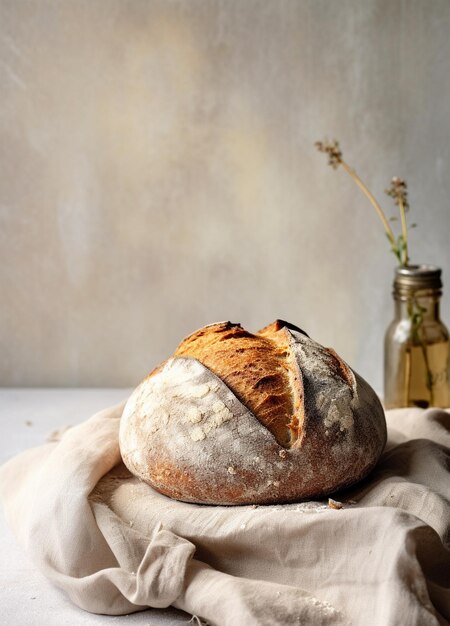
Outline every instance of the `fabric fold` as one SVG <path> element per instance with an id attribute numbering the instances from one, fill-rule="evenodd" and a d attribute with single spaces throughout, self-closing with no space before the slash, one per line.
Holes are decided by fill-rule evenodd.
<path id="1" fill-rule="evenodd" d="M 131 475 L 121 462 L 117 436 L 122 405 L 101 412 L 63 434 L 61 441 L 23 452 L 0 468 L 0 494 L 10 526 L 39 569 L 77 605 L 90 612 L 116 615 L 173 605 L 207 620 L 213 626 L 249 625 L 268 626 L 287 623 L 395 625 L 399 623 L 436 626 L 450 619 L 450 559 L 448 547 L 450 523 L 450 479 L 449 473 L 450 413 L 438 410 L 408 410 L 388 412 L 389 443 L 378 465 L 368 479 L 335 497 L 344 504 L 341 510 L 330 509 L 325 500 L 284 505 L 227 507 L 201 506 L 170 500 Z"/>
<path id="2" fill-rule="evenodd" d="M 249 626 L 278 626 L 286 624 L 313 624 L 317 626 L 349 626 L 350 622 L 343 614 L 328 603 L 297 587 L 265 581 L 232 576 L 216 571 L 205 564 L 194 560 L 188 570 L 184 591 L 173 605 L 188 612 L 200 615 L 211 624 L 219 624 L 223 626 L 235 626 L 240 623 Z"/>
<path id="3" fill-rule="evenodd" d="M 195 550 L 194 545 L 157 525 L 149 538 L 124 524 L 106 506 L 93 508 L 89 496 L 99 480 L 120 461 L 117 432 L 123 404 L 99 413 L 80 425 L 67 430 L 60 441 L 27 451 L 5 464 L 0 473 L 0 497 L 4 500 L 7 519 L 24 547 L 38 567 L 54 584 L 67 592 L 72 601 L 82 608 L 94 613 L 123 614 L 151 606 L 158 608 L 170 606 L 181 592 L 184 582 L 184 572 Z"/>

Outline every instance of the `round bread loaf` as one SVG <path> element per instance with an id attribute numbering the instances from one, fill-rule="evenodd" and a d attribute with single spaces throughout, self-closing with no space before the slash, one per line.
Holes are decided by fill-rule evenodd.
<path id="1" fill-rule="evenodd" d="M 172 357 L 153 371 L 134 391 L 125 406 L 120 425 L 120 447 L 123 460 L 131 472 L 163 494 L 183 501 L 210 504 L 249 504 L 286 502 L 326 495 L 359 481 L 374 467 L 386 443 L 386 427 L 383 409 L 374 391 L 333 350 L 323 347 L 308 337 L 300 328 L 278 320 L 255 334 L 251 334 L 238 324 L 223 322 L 204 327 L 183 340 Z"/>

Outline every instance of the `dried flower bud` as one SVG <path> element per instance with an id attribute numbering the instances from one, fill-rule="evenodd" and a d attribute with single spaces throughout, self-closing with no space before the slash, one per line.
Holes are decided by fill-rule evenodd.
<path id="1" fill-rule="evenodd" d="M 389 188 L 385 190 L 385 193 L 393 198 L 396 205 L 399 205 L 401 202 L 406 212 L 409 208 L 409 204 L 407 194 L 407 185 L 406 181 L 397 177 L 393 177 Z"/>
<path id="2" fill-rule="evenodd" d="M 327 164 L 332 165 L 333 169 L 338 169 L 337 168 L 342 161 L 342 153 L 338 141 L 334 140 L 333 142 L 324 141 L 324 142 L 317 141 L 315 144 L 316 148 L 321 152 L 328 154 L 329 159 Z"/>

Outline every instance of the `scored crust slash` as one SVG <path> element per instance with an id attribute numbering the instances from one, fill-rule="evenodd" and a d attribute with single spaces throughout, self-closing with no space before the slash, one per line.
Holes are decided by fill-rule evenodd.
<path id="1" fill-rule="evenodd" d="M 123 460 L 131 472 L 165 495 L 185 501 L 207 504 L 253 504 L 285 502 L 331 494 L 360 480 L 374 467 L 386 443 L 386 426 L 383 410 L 374 390 L 331 349 L 324 348 L 296 326 L 278 320 L 253 335 L 239 324 L 221 322 L 209 325 L 195 332 L 182 341 L 171 358 L 152 371 L 133 393 L 125 406 L 120 426 L 120 446 Z"/>

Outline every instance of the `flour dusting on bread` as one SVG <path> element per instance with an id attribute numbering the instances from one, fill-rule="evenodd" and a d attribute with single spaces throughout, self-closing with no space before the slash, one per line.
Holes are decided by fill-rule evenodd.
<path id="1" fill-rule="evenodd" d="M 146 378 L 130 397 L 121 419 L 120 444 L 123 460 L 131 472 L 164 494 L 186 501 L 213 504 L 242 504 L 284 502 L 326 495 L 351 484 L 365 476 L 375 464 L 384 446 L 386 434 L 383 410 L 373 390 L 332 351 L 323 347 L 295 328 L 276 322 L 260 332 L 260 340 L 237 325 L 217 324 L 199 330 L 181 344 L 183 356 L 176 354 Z M 223 366 L 228 384 L 220 376 L 221 360 L 228 360 Z M 206 358 L 216 371 L 214 372 L 197 357 Z M 211 350 L 222 356 L 212 357 Z"/>

